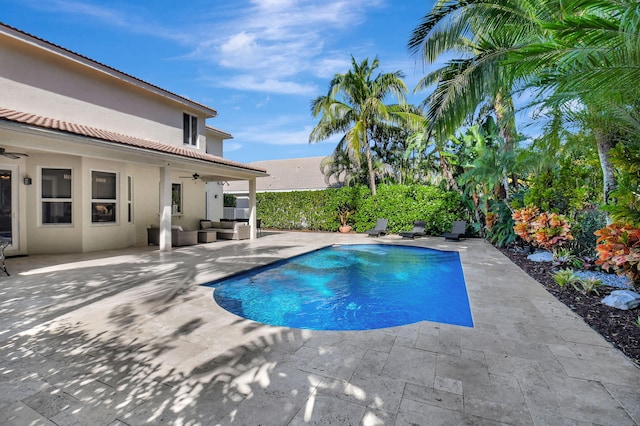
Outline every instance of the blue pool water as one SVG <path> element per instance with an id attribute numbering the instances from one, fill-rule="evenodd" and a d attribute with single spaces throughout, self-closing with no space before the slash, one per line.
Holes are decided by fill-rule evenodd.
<path id="1" fill-rule="evenodd" d="M 424 320 L 473 327 L 466 287 L 458 253 L 416 247 L 368 244 L 329 247 L 207 284 L 214 288 L 214 298 L 221 307 L 238 316 L 266 324 L 316 330 L 362 330 L 382 328 L 414 323 Z"/>

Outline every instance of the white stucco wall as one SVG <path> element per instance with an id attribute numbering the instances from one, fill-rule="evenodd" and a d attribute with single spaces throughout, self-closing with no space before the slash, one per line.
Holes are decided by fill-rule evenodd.
<path id="1" fill-rule="evenodd" d="M 28 252 L 34 254 L 72 252 L 82 252 L 122 248 L 138 244 L 147 244 L 146 227 L 159 225 L 159 169 L 113 161 L 98 160 L 66 155 L 31 155 L 21 170 L 33 178 L 33 185 L 19 185 L 20 190 L 19 197 L 24 199 L 25 214 L 21 215 L 21 227 L 25 230 L 20 234 L 28 236 L 21 241 L 19 252 Z M 41 171 L 43 167 L 48 168 L 71 168 L 73 177 L 72 184 L 73 201 L 72 212 L 74 222 L 70 225 L 42 225 L 41 220 Z M 92 223 L 91 218 L 92 213 L 91 198 L 91 171 L 116 172 L 118 177 L 117 223 Z M 181 179 L 182 174 L 176 171 L 172 173 L 172 183 L 181 183 L 183 192 L 183 212 L 172 216 L 172 223 L 195 231 L 199 226 L 199 220 L 205 218 L 205 205 L 204 184 L 201 180 Z M 133 223 L 128 223 L 127 204 L 127 176 L 133 177 Z"/>
<path id="2" fill-rule="evenodd" d="M 199 112 L 160 96 L 144 90 L 132 84 L 126 84 L 110 76 L 87 72 L 87 66 L 69 61 L 64 61 L 50 53 L 24 44 L 18 44 L 5 37 L 0 37 L 0 86 L 2 90 L 2 106 L 8 108 L 116 132 L 128 135 L 180 146 L 183 146 L 183 111 L 198 116 L 198 149 L 206 152 L 205 125 L 206 117 Z"/>

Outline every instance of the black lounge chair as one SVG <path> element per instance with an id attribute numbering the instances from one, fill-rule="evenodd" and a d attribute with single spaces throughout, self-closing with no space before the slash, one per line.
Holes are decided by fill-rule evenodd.
<path id="1" fill-rule="evenodd" d="M 412 231 L 408 231 L 400 232 L 400 236 L 404 238 L 409 238 L 413 239 L 416 237 L 424 236 L 425 234 L 425 230 L 426 222 L 424 221 L 415 221 L 414 224 Z"/>
<path id="2" fill-rule="evenodd" d="M 374 236 L 379 237 L 377 236 L 385 235 L 387 232 L 388 219 L 386 219 L 380 218 L 382 219 L 378 219 L 375 228 L 364 232 L 370 236 Z"/>
<path id="3" fill-rule="evenodd" d="M 452 226 L 452 232 L 444 233 L 443 236 L 446 240 L 452 240 L 459 241 L 461 237 L 464 237 L 466 232 L 466 221 L 455 221 Z"/>

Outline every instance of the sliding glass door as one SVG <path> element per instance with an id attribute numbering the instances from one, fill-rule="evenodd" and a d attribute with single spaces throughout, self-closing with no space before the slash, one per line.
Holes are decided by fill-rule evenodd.
<path id="1" fill-rule="evenodd" d="M 17 248 L 18 243 L 17 232 L 17 168 L 14 166 L 0 165 L 0 238 L 7 239 L 11 241 L 10 247 Z"/>

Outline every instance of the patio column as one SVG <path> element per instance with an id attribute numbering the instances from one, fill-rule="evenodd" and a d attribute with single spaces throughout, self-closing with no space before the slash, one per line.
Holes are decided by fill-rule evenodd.
<path id="1" fill-rule="evenodd" d="M 171 251 L 171 216 L 172 208 L 171 193 L 172 189 L 171 180 L 171 173 L 169 167 L 160 167 L 160 189 L 159 210 L 160 214 L 159 233 L 159 247 L 160 251 Z"/>
<path id="2" fill-rule="evenodd" d="M 256 197 L 256 178 L 249 179 L 249 223 L 251 228 L 250 233 L 250 239 L 255 239 L 257 235 Z"/>

